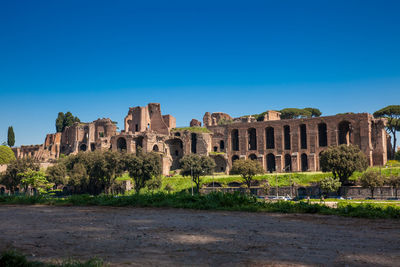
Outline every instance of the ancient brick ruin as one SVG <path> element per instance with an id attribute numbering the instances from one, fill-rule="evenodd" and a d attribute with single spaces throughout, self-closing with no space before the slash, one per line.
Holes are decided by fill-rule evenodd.
<path id="1" fill-rule="evenodd" d="M 387 149 L 389 137 L 385 130 L 385 119 L 375 119 L 372 115 L 367 113 L 330 116 L 299 119 L 281 120 L 279 111 L 267 111 L 261 121 L 257 121 L 253 116 L 234 118 L 224 113 L 205 113 L 203 120 L 203 125 L 207 129 L 201 128 L 201 121 L 191 120 L 191 127 L 183 128 L 176 128 L 176 119 L 170 115 L 162 115 L 160 104 L 152 102 L 145 107 L 136 107 L 130 108 L 124 122 L 124 130 L 118 132 L 115 123 L 109 119 L 101 119 L 88 123 L 76 123 L 72 126 L 66 128 L 62 133 L 48 134 L 43 145 L 23 146 L 14 149 L 16 156 L 21 157 L 31 156 L 41 161 L 47 161 L 57 159 L 62 154 L 75 154 L 81 151 L 109 150 L 135 153 L 139 147 L 145 152 L 152 151 L 162 154 L 163 173 L 168 175 L 171 170 L 179 169 L 179 160 L 185 155 L 192 153 L 203 155 L 209 155 L 215 159 L 217 172 L 229 172 L 234 160 L 245 158 L 259 161 L 266 171 L 274 172 L 295 171 L 320 171 L 319 161 L 320 155 L 327 147 L 343 144 L 353 144 L 358 146 L 367 156 L 370 166 L 377 165 L 384 165 L 387 160 Z"/>

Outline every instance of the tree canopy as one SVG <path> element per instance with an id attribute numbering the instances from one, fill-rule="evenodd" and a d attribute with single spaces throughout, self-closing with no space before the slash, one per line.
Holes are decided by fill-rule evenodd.
<path id="1" fill-rule="evenodd" d="M 216 165 L 214 160 L 211 158 L 207 156 L 200 156 L 196 154 L 191 154 L 183 157 L 180 161 L 180 163 L 182 167 L 181 174 L 184 176 L 191 176 L 193 181 L 196 185 L 197 192 L 199 193 L 201 178 L 201 176 L 212 174 L 214 169 Z"/>
<path id="2" fill-rule="evenodd" d="M 7 189 L 11 191 L 13 194 L 21 183 L 21 182 L 22 177 L 17 174 L 23 173 L 29 170 L 35 171 L 39 171 L 39 165 L 36 161 L 31 158 L 24 158 L 22 159 L 17 159 L 13 161 L 11 161 L 9 165 L 7 167 L 6 171 L 2 177 L 0 184 L 1 184 L 5 185 Z"/>
<path id="3" fill-rule="evenodd" d="M 241 159 L 234 161 L 231 171 L 232 174 L 237 174 L 241 175 L 248 188 L 250 188 L 252 179 L 255 175 L 264 173 L 264 169 L 263 168 L 259 162 L 255 160 L 245 159 Z"/>
<path id="4" fill-rule="evenodd" d="M 14 131 L 12 126 L 9 126 L 8 129 L 8 134 L 7 143 L 9 147 L 10 147 L 14 146 L 15 142 L 15 136 Z"/>
<path id="5" fill-rule="evenodd" d="M 318 117 L 322 114 L 320 110 L 316 108 L 306 108 L 302 109 L 296 108 L 286 108 L 279 111 L 281 114 L 281 119 L 294 119 L 303 118 Z"/>
<path id="6" fill-rule="evenodd" d="M 16 159 L 14 153 L 10 147 L 4 146 L 0 146 L 0 164 L 7 164 Z"/>
<path id="7" fill-rule="evenodd" d="M 327 177 L 320 181 L 320 187 L 323 193 L 324 192 L 326 194 L 337 191 L 340 188 L 341 184 L 341 183 L 338 178 L 331 177 Z"/>
<path id="8" fill-rule="evenodd" d="M 335 178 L 338 177 L 341 183 L 344 185 L 348 183 L 348 179 L 356 170 L 360 171 L 364 171 L 368 166 L 367 158 L 360 150 L 357 146 L 344 144 L 339 146 L 330 147 L 321 154 L 320 162 L 322 171 L 325 172 L 332 172 Z"/>
<path id="9" fill-rule="evenodd" d="M 71 126 L 76 122 L 80 122 L 80 120 L 78 117 L 74 117 L 71 112 L 70 113 L 69 111 L 64 114 L 63 112 L 59 112 L 56 121 L 56 131 L 59 132 L 63 132 L 66 127 Z"/>
<path id="10" fill-rule="evenodd" d="M 400 130 L 400 105 L 390 105 L 375 112 L 373 113 L 374 117 L 381 118 L 386 118 L 387 122 L 386 129 L 389 134 L 392 134 L 393 138 L 392 151 L 391 156 L 390 154 L 391 159 L 394 159 L 397 145 L 396 146 L 397 141 L 396 132 Z"/>
<path id="11" fill-rule="evenodd" d="M 374 198 L 374 191 L 376 187 L 378 187 L 383 186 L 384 182 L 384 178 L 379 172 L 372 170 L 368 170 L 360 177 L 360 181 L 361 185 L 365 188 L 369 188 L 371 192 L 371 197 Z"/>

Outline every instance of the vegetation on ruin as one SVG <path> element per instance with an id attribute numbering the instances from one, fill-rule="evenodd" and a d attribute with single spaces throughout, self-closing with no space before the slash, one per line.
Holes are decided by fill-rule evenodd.
<path id="1" fill-rule="evenodd" d="M 9 147 L 13 147 L 15 143 L 15 136 L 14 131 L 12 126 L 9 126 L 8 128 L 7 143 Z"/>
<path id="2" fill-rule="evenodd" d="M 0 258 L 0 266 L 5 267 L 12 267 L 10 266 L 19 267 L 99 267 L 104 266 L 103 261 L 99 259 L 95 258 L 83 262 L 76 260 L 69 259 L 64 261 L 60 263 L 47 263 L 36 261 L 31 261 L 27 259 L 25 255 L 15 250 L 6 250 L 1 253 Z"/>
<path id="3" fill-rule="evenodd" d="M 308 107 L 303 109 L 295 108 L 287 108 L 280 110 L 276 110 L 281 113 L 281 119 L 294 119 L 303 118 L 318 117 L 322 115 L 322 113 L 318 108 L 314 108 Z M 259 114 L 254 114 L 250 116 L 255 117 L 257 121 L 263 121 L 267 111 L 266 111 Z M 248 117 L 249 115 L 245 116 L 243 117 Z"/>
<path id="4" fill-rule="evenodd" d="M 386 128 L 387 132 L 393 136 L 392 153 L 390 156 L 391 160 L 395 158 L 395 153 L 397 145 L 397 141 L 396 132 L 400 130 L 400 105 L 391 105 L 374 112 L 374 117 L 379 118 L 386 118 L 387 120 Z"/>
<path id="5" fill-rule="evenodd" d="M 76 122 L 80 122 L 80 119 L 77 117 L 73 116 L 71 112 L 70 113 L 69 111 L 64 114 L 63 112 L 59 112 L 55 123 L 56 127 L 56 132 L 63 132 L 66 127 L 71 126 Z"/>
<path id="6" fill-rule="evenodd" d="M 273 202 L 265 201 L 259 201 L 256 197 L 236 192 L 230 193 L 213 192 L 205 195 L 193 195 L 186 193 L 172 193 L 158 192 L 156 193 L 147 193 L 124 196 L 100 195 L 96 196 L 84 195 L 75 195 L 63 198 L 57 198 L 45 196 L 0 196 L 0 203 L 5 204 L 30 204 L 64 205 L 87 206 L 91 205 L 98 206 L 108 206 L 155 207 L 184 208 L 206 210 L 246 211 L 253 212 L 269 212 L 292 213 L 308 213 L 369 218 L 387 218 L 400 219 L 400 207 L 390 203 L 368 203 L 338 202 L 337 208 L 332 208 L 323 204 L 302 201 L 298 202 L 284 201 Z"/>
<path id="7" fill-rule="evenodd" d="M 197 133 L 210 133 L 212 132 L 205 127 L 180 127 L 178 128 L 174 128 L 170 131 L 172 132 L 183 131 L 187 131 Z"/>
<path id="8" fill-rule="evenodd" d="M 343 145 L 332 147 L 330 147 L 326 150 L 322 152 L 320 159 L 321 168 L 323 172 L 331 172 L 335 178 L 339 178 L 340 182 L 345 186 L 348 182 L 348 178 L 356 171 L 363 171 L 367 169 L 368 165 L 367 158 L 360 150 L 357 146 L 343 144 Z"/>
<path id="9" fill-rule="evenodd" d="M 16 159 L 14 153 L 10 147 L 4 146 L 0 146 L 0 165 L 3 164 L 7 164 Z"/>

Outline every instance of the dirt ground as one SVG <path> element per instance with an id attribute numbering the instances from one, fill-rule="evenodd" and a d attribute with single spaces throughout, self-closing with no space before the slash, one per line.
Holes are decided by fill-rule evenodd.
<path id="1" fill-rule="evenodd" d="M 29 255 L 32 260 L 51 261 L 69 258 L 85 259 L 99 257 L 112 266 L 127 265 L 147 266 L 152 265 L 228 266 L 247 265 L 301 265 L 400 266 L 400 220 L 372 220 L 316 215 L 231 212 L 200 211 L 173 209 L 94 207 L 9 206 L 1 205 L 0 210 L 0 250 L 15 248 Z"/>

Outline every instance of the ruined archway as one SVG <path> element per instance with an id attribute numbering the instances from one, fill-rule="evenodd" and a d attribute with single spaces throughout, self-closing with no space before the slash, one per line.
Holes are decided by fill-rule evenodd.
<path id="1" fill-rule="evenodd" d="M 248 149 L 251 150 L 257 150 L 257 141 L 256 130 L 255 128 L 252 128 L 248 129 Z"/>
<path id="2" fill-rule="evenodd" d="M 120 137 L 119 139 L 118 137 L 117 144 L 117 150 L 121 152 L 126 152 L 127 150 L 127 146 L 126 139 L 122 137 Z"/>
<path id="3" fill-rule="evenodd" d="M 231 134 L 232 150 L 235 151 L 239 151 L 239 134 L 237 129 L 233 129 L 235 130 L 232 130 Z"/>
<path id="4" fill-rule="evenodd" d="M 234 162 L 234 161 L 239 160 L 239 156 L 235 155 L 233 155 L 232 158 L 232 166 Z"/>
<path id="5" fill-rule="evenodd" d="M 159 150 L 159 149 L 158 145 L 154 145 L 153 148 L 153 149 L 154 152 L 158 152 Z"/>
<path id="6" fill-rule="evenodd" d="M 291 156 L 290 154 L 286 154 L 285 157 L 285 171 L 289 172 L 292 171 L 292 161 Z"/>
<path id="7" fill-rule="evenodd" d="M 327 127 L 326 123 L 319 123 L 318 126 L 318 131 L 319 147 L 326 147 L 327 145 Z"/>
<path id="8" fill-rule="evenodd" d="M 251 154 L 247 157 L 251 160 L 257 160 L 257 158 L 256 154 Z"/>
<path id="9" fill-rule="evenodd" d="M 274 149 L 275 147 L 274 132 L 274 128 L 272 127 L 267 127 L 265 131 L 266 131 L 266 148 L 269 149 Z"/>
<path id="10" fill-rule="evenodd" d="M 300 143 L 301 149 L 307 149 L 307 131 L 306 126 L 305 124 L 301 124 L 299 127 L 300 133 Z"/>
<path id="11" fill-rule="evenodd" d="M 274 154 L 270 153 L 267 156 L 266 160 L 267 166 L 267 171 L 271 173 L 275 171 L 276 169 L 275 157 Z"/>
<path id="12" fill-rule="evenodd" d="M 170 170 L 175 170 L 180 168 L 180 160 L 183 156 L 183 145 L 182 140 L 175 138 L 174 139 L 170 139 L 165 142 L 167 149 L 172 160 Z"/>
<path id="13" fill-rule="evenodd" d="M 216 172 L 221 172 L 225 173 L 226 171 L 227 164 L 226 159 L 221 156 L 218 156 L 214 157 L 214 160 L 216 164 L 215 171 Z"/>
<path id="14" fill-rule="evenodd" d="M 289 125 L 285 125 L 284 128 L 284 149 L 286 150 L 290 150 L 291 148 L 290 127 Z"/>
<path id="15" fill-rule="evenodd" d="M 86 151 L 87 149 L 87 145 L 85 144 L 81 144 L 79 147 L 79 151 Z"/>
<path id="16" fill-rule="evenodd" d="M 303 172 L 308 171 L 308 158 L 306 154 L 304 152 L 301 156 L 301 168 Z"/>
<path id="17" fill-rule="evenodd" d="M 220 151 L 223 151 L 225 148 L 225 144 L 223 140 L 220 140 Z"/>
<path id="18" fill-rule="evenodd" d="M 343 121 L 339 123 L 338 127 L 339 135 L 338 137 L 339 141 L 339 145 L 344 144 L 350 144 L 351 130 L 350 132 L 351 126 L 350 122 L 346 121 Z"/>

